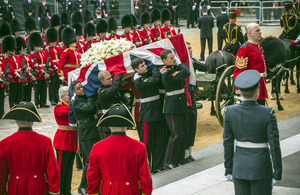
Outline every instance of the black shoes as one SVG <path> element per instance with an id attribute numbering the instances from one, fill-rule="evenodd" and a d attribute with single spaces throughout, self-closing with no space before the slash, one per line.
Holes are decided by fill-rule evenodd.
<path id="1" fill-rule="evenodd" d="M 188 158 L 192 161 L 195 161 L 194 157 L 191 156 L 191 154 Z"/>
<path id="2" fill-rule="evenodd" d="M 42 105 L 40 105 L 40 108 L 49 108 L 50 106 L 46 104 Z"/>
<path id="3" fill-rule="evenodd" d="M 57 105 L 57 102 L 55 101 L 51 101 L 51 105 L 53 106 Z"/>

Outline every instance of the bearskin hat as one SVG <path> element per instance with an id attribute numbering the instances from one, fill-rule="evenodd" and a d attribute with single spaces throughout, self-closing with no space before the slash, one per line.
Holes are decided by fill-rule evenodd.
<path id="1" fill-rule="evenodd" d="M 2 51 L 3 53 L 7 53 L 9 51 L 15 51 L 17 49 L 16 42 L 15 38 L 13 36 L 9 36 L 5 38 L 4 38 L 2 42 Z"/>
<path id="2" fill-rule="evenodd" d="M 16 39 L 16 43 L 17 47 L 16 52 L 20 51 L 25 48 L 27 47 L 25 40 L 23 37 L 17 37 Z"/>
<path id="3" fill-rule="evenodd" d="M 117 31 L 118 27 L 117 21 L 116 18 L 112 17 L 110 19 L 109 17 L 108 24 L 108 32 L 115 31 Z"/>
<path id="4" fill-rule="evenodd" d="M 70 25 L 70 18 L 68 13 L 64 12 L 63 12 L 60 17 L 61 25 Z"/>
<path id="5" fill-rule="evenodd" d="M 12 32 L 10 24 L 6 22 L 2 22 L 0 26 L 0 37 L 7 36 L 7 35 L 11 35 Z"/>
<path id="6" fill-rule="evenodd" d="M 75 29 L 75 32 L 76 36 L 81 36 L 82 34 L 82 25 L 80 23 L 76 23 L 71 26 Z"/>
<path id="7" fill-rule="evenodd" d="M 151 13 L 151 16 L 152 22 L 159 20 L 160 20 L 161 16 L 160 15 L 160 11 L 157 9 L 153 9 Z"/>
<path id="8" fill-rule="evenodd" d="M 168 20 L 171 20 L 171 12 L 167 9 L 166 8 L 161 11 L 161 15 L 162 23 L 163 23 Z"/>
<path id="9" fill-rule="evenodd" d="M 53 42 L 57 42 L 58 38 L 58 33 L 56 29 L 52 27 L 53 28 L 48 29 L 48 31 L 46 33 L 46 37 L 47 43 Z"/>
<path id="10" fill-rule="evenodd" d="M 96 30 L 95 25 L 91 23 L 87 23 L 84 27 L 84 35 L 86 39 L 88 36 L 95 36 L 96 34 Z"/>
<path id="11" fill-rule="evenodd" d="M 133 21 L 132 27 L 136 27 L 138 23 L 136 16 L 134 14 L 130 14 L 130 15 L 132 18 L 132 23 Z"/>
<path id="12" fill-rule="evenodd" d="M 77 10 L 78 11 L 73 12 L 73 14 L 71 16 L 72 25 L 78 23 L 82 24 L 83 18 L 83 16 L 81 12 Z"/>
<path id="13" fill-rule="evenodd" d="M 69 47 L 69 45 L 73 43 L 76 43 L 77 42 L 74 29 L 70 27 L 66 27 L 62 32 L 62 39 L 64 44 L 68 49 Z"/>
<path id="14" fill-rule="evenodd" d="M 34 19 L 30 17 L 29 17 L 25 19 L 25 25 L 24 23 L 25 27 L 25 31 L 28 32 L 34 30 L 36 30 L 36 24 Z"/>
<path id="15" fill-rule="evenodd" d="M 54 14 L 51 18 L 51 27 L 60 26 L 61 25 L 60 20 L 60 16 L 58 14 Z"/>
<path id="16" fill-rule="evenodd" d="M 36 32 L 35 32 L 31 34 L 30 33 L 29 40 L 29 47 L 32 52 L 35 48 L 35 47 L 39 46 L 43 47 L 43 42 L 42 38 L 40 34 Z"/>
<path id="17" fill-rule="evenodd" d="M 143 27 L 144 24 L 151 23 L 151 16 L 149 12 L 145 12 L 143 13 L 142 13 L 141 17 L 140 21 L 141 19 L 141 24 Z"/>
<path id="18" fill-rule="evenodd" d="M 126 27 L 132 27 L 133 23 L 132 18 L 130 15 L 124 15 L 121 21 L 122 28 L 124 29 Z"/>
<path id="19" fill-rule="evenodd" d="M 104 33 L 105 32 L 106 34 L 108 27 L 108 22 L 104 19 L 100 19 L 102 20 L 99 20 L 97 24 L 96 31 L 98 33 Z"/>
<path id="20" fill-rule="evenodd" d="M 63 41 L 62 36 L 62 31 L 65 30 L 63 29 L 67 27 L 64 25 L 63 25 L 59 27 L 61 28 L 58 29 L 58 34 L 59 42 L 62 42 Z"/>
<path id="21" fill-rule="evenodd" d="M 15 19 L 13 19 L 10 24 L 12 32 L 13 35 L 15 32 L 21 31 L 21 27 L 19 21 Z"/>
<path id="22" fill-rule="evenodd" d="M 93 14 L 90 10 L 86 9 L 84 12 L 84 22 L 85 24 L 92 20 L 94 20 L 94 18 Z"/>
<path id="23" fill-rule="evenodd" d="M 40 24 L 40 29 L 42 30 L 46 29 L 50 27 L 50 21 L 47 17 L 43 17 L 42 19 L 41 17 Z"/>

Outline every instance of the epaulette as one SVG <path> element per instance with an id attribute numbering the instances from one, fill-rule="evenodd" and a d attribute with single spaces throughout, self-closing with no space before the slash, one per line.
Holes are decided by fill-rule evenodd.
<path id="1" fill-rule="evenodd" d="M 173 77 L 177 75 L 179 72 L 180 71 L 177 71 L 172 74 Z"/>
<path id="2" fill-rule="evenodd" d="M 68 48 L 63 51 L 64 52 L 65 52 L 69 50 L 69 48 Z"/>
<path id="3" fill-rule="evenodd" d="M 63 103 L 64 102 L 59 102 L 58 105 L 62 105 Z"/>
<path id="4" fill-rule="evenodd" d="M 249 42 L 247 41 L 245 42 L 240 46 L 244 48 L 248 46 Z"/>
<path id="5" fill-rule="evenodd" d="M 105 88 L 101 90 L 101 93 L 107 89 Z"/>
<path id="6" fill-rule="evenodd" d="M 143 79 L 143 82 L 147 82 L 149 78 L 145 78 L 147 79 Z"/>

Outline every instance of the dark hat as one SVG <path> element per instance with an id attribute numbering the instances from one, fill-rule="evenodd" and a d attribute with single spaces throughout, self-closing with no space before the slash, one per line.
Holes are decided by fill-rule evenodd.
<path id="1" fill-rule="evenodd" d="M 160 12 L 158 9 L 153 9 L 151 13 L 151 16 L 152 22 L 156 21 L 161 19 Z"/>
<path id="2" fill-rule="evenodd" d="M 238 9 L 231 9 L 229 12 L 229 18 L 236 18 L 238 15 Z"/>
<path id="3" fill-rule="evenodd" d="M 42 120 L 37 109 L 36 108 L 35 104 L 32 102 L 20 102 L 19 104 L 12 107 L 8 112 L 3 115 L 2 119 L 12 119 L 22 121 L 43 122 L 42 121 Z"/>
<path id="4" fill-rule="evenodd" d="M 285 1 L 284 3 L 284 7 L 287 11 L 288 10 L 292 9 L 293 5 L 293 2 L 291 1 Z"/>
<path id="5" fill-rule="evenodd" d="M 107 32 L 108 26 L 108 22 L 104 19 L 102 19 L 98 21 L 96 29 L 97 33 L 102 33 Z"/>
<path id="6" fill-rule="evenodd" d="M 8 36 L 4 38 L 2 42 L 2 52 L 5 53 L 9 51 L 15 51 L 17 49 L 16 42 L 15 38 L 12 36 Z"/>
<path id="7" fill-rule="evenodd" d="M 83 34 L 82 31 L 82 25 L 80 23 L 76 23 L 71 26 L 75 29 L 75 32 L 76 36 L 81 36 Z"/>
<path id="8" fill-rule="evenodd" d="M 132 27 L 133 21 L 132 22 L 132 17 L 129 15 L 124 15 L 122 19 L 121 20 L 121 24 L 123 29 L 126 27 Z"/>
<path id="9" fill-rule="evenodd" d="M 46 33 L 46 39 L 48 43 L 53 42 L 57 42 L 58 38 L 58 33 L 56 29 L 52 27 L 53 28 L 48 29 L 48 31 Z"/>
<path id="10" fill-rule="evenodd" d="M 90 10 L 86 9 L 84 12 L 84 22 L 85 24 L 92 20 L 94 20 L 94 18 L 93 14 Z"/>
<path id="11" fill-rule="evenodd" d="M 259 72 L 255 70 L 246 70 L 238 75 L 235 80 L 235 86 L 241 90 L 242 91 L 247 91 L 252 90 L 258 87 L 259 86 L 259 82 L 261 78 L 261 76 Z"/>
<path id="12" fill-rule="evenodd" d="M 62 32 L 62 39 L 64 44 L 68 49 L 69 47 L 69 45 L 73 43 L 76 43 L 77 41 L 75 33 L 75 30 L 74 29 L 70 27 L 66 27 Z"/>
<path id="13" fill-rule="evenodd" d="M 31 34 L 30 33 L 29 40 L 29 47 L 32 52 L 35 48 L 35 47 L 39 46 L 43 47 L 44 40 L 43 42 L 41 35 L 39 33 L 35 32 Z"/>
<path id="14" fill-rule="evenodd" d="M 70 25 L 70 18 L 68 13 L 64 12 L 63 12 L 60 17 L 61 25 Z"/>
<path id="15" fill-rule="evenodd" d="M 59 42 L 62 42 L 63 41 L 62 36 L 62 31 L 65 30 L 63 29 L 67 27 L 64 25 L 63 25 L 59 27 L 58 32 L 58 36 Z"/>
<path id="16" fill-rule="evenodd" d="M 82 13 L 81 12 L 77 10 L 78 11 L 73 12 L 73 14 L 71 16 L 72 25 L 78 23 L 82 24 L 83 18 Z"/>
<path id="17" fill-rule="evenodd" d="M 125 105 L 121 103 L 117 103 L 117 104 L 112 105 L 102 116 L 99 120 L 97 124 L 97 126 L 116 127 L 135 127 L 136 125 L 136 124 L 132 115 L 128 109 Z"/>
<path id="18" fill-rule="evenodd" d="M 17 49 L 16 50 L 17 52 L 23 50 L 21 49 L 27 48 L 27 46 L 24 38 L 22 37 L 17 37 L 16 40 Z"/>
<path id="19" fill-rule="evenodd" d="M 225 11 L 227 8 L 225 4 L 223 3 L 222 2 L 221 9 L 223 11 Z"/>
<path id="20" fill-rule="evenodd" d="M 138 22 L 136 16 L 134 14 L 130 14 L 130 15 L 132 19 L 132 23 L 133 21 L 132 27 L 136 27 Z"/>
<path id="21" fill-rule="evenodd" d="M 40 29 L 42 30 L 46 29 L 50 27 L 50 22 L 49 18 L 45 17 L 43 17 L 42 19 L 41 17 L 40 24 Z"/>
<path id="22" fill-rule="evenodd" d="M 151 16 L 149 12 L 143 12 L 141 15 L 140 21 L 141 19 L 141 25 L 143 26 L 145 24 L 153 22 L 151 20 Z"/>
<path id="23" fill-rule="evenodd" d="M 167 9 L 166 8 L 161 11 L 161 15 L 162 23 L 163 23 L 168 20 L 171 20 L 171 12 Z"/>
<path id="24" fill-rule="evenodd" d="M 15 19 L 13 19 L 10 24 L 13 35 L 15 32 L 21 31 L 21 27 L 19 21 Z"/>
<path id="25" fill-rule="evenodd" d="M 34 19 L 30 17 L 29 17 L 25 19 L 25 25 L 24 23 L 25 27 L 25 31 L 28 32 L 34 30 L 36 30 L 36 24 Z"/>
<path id="26" fill-rule="evenodd" d="M 206 5 L 205 4 L 202 8 L 202 12 L 207 12 L 208 10 Z"/>
<path id="27" fill-rule="evenodd" d="M 102 12 L 101 8 L 99 6 L 95 11 L 96 14 L 101 14 Z"/>
<path id="28" fill-rule="evenodd" d="M 58 14 L 54 14 L 51 18 L 51 27 L 60 26 L 61 25 L 60 20 L 60 16 Z"/>
<path id="29" fill-rule="evenodd" d="M 11 35 L 12 32 L 10 24 L 7 22 L 2 22 L 0 26 L 0 37 L 7 36 L 7 35 Z"/>
<path id="30" fill-rule="evenodd" d="M 96 29 L 94 24 L 92 23 L 87 23 L 84 27 L 84 35 L 86 39 L 88 36 L 95 36 L 96 34 Z"/>
<path id="31" fill-rule="evenodd" d="M 117 31 L 118 27 L 117 21 L 116 18 L 112 17 L 110 19 L 109 17 L 108 24 L 108 32 L 111 32 L 113 29 L 113 31 Z"/>

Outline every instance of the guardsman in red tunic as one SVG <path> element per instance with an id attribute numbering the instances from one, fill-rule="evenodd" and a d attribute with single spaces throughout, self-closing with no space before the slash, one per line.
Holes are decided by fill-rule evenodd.
<path id="1" fill-rule="evenodd" d="M 242 72 L 246 70 L 256 70 L 261 74 L 261 78 L 259 88 L 259 96 L 257 102 L 260 104 L 265 105 L 265 102 L 268 97 L 267 89 L 266 86 L 266 82 L 267 70 L 265 57 L 261 46 L 259 42 L 261 39 L 261 32 L 260 28 L 257 24 L 253 23 L 247 25 L 247 33 L 248 41 L 243 44 L 240 48 L 237 53 L 235 67 L 234 76 L 235 78 Z"/>
<path id="2" fill-rule="evenodd" d="M 12 35 L 12 32 L 10 24 L 6 22 L 2 22 L 0 25 L 0 36 L 2 40 L 6 37 Z M 3 55 L 2 46 L 2 41 L 0 44 L 0 53 L 1 57 L 3 56 L 2 53 Z"/>
<path id="3" fill-rule="evenodd" d="M 135 47 L 140 47 L 144 44 L 143 43 L 142 37 L 140 33 L 137 29 L 137 19 L 135 15 L 131 14 L 130 15 L 132 18 L 133 23 L 132 27 L 132 31 L 134 32 L 131 33 L 134 40 L 134 42 L 133 43 L 137 46 Z"/>
<path id="4" fill-rule="evenodd" d="M 57 41 L 58 39 L 57 34 L 57 30 L 54 28 L 50 28 L 46 33 L 48 45 L 45 50 L 47 53 L 48 58 L 50 59 L 49 70 L 50 75 L 49 94 L 49 99 L 51 103 L 51 105 L 56 105 L 59 100 L 58 91 L 60 84 L 60 82 L 58 74 L 58 63 L 60 56 L 62 52 L 62 48 L 58 46 L 57 45 Z"/>
<path id="5" fill-rule="evenodd" d="M 27 45 L 28 45 L 29 38 L 30 34 L 34 33 L 36 30 L 36 25 L 35 20 L 31 17 L 27 17 L 29 18 L 26 18 L 24 23 L 26 34 L 27 32 L 27 36 L 25 40 Z"/>
<path id="6" fill-rule="evenodd" d="M 54 110 L 54 114 L 58 127 L 54 137 L 53 144 L 54 148 L 56 149 L 56 153 L 58 165 L 60 172 L 60 194 L 71 194 L 71 186 L 73 167 L 74 160 L 77 149 L 78 138 L 77 127 L 69 126 L 69 111 L 70 107 L 69 103 L 68 88 L 67 86 L 62 86 L 59 90 L 59 96 L 61 101 L 55 106 Z"/>
<path id="7" fill-rule="evenodd" d="M 162 30 L 165 35 L 166 38 L 171 37 L 177 34 L 173 25 L 169 24 L 171 23 L 171 11 L 170 13 L 169 9 L 166 8 L 161 11 L 162 22 L 164 26 L 163 25 Z"/>
<path id="8" fill-rule="evenodd" d="M 67 83 L 68 83 L 68 72 L 72 71 L 80 67 L 79 51 L 76 49 L 76 45 L 77 41 L 75 35 L 74 29 L 70 27 L 66 27 L 63 32 L 62 37 L 64 45 L 67 47 L 62 53 L 58 63 L 58 72 L 65 78 Z"/>
<path id="9" fill-rule="evenodd" d="M 161 27 L 160 26 L 161 20 L 160 22 L 161 17 L 160 12 L 158 9 L 154 9 L 151 13 L 151 16 L 153 24 L 154 24 L 150 31 L 151 33 L 151 38 L 153 42 L 158 41 L 159 41 L 165 38 L 165 36 L 163 32 Z"/>
<path id="10" fill-rule="evenodd" d="M 149 12 L 144 12 L 143 14 L 142 12 L 141 19 L 141 25 L 143 28 L 143 30 L 138 30 L 139 33 L 141 37 L 143 44 L 140 46 L 146 45 L 152 43 L 151 35 L 150 30 L 151 20 L 151 16 Z"/>
<path id="11" fill-rule="evenodd" d="M 10 90 L 9 97 L 9 104 L 10 108 L 17 104 L 22 100 L 23 90 L 23 79 L 21 75 L 22 67 L 22 58 L 19 56 L 15 55 L 16 49 L 17 49 L 16 42 L 15 38 L 13 36 L 9 36 L 5 38 L 4 38 L 2 47 L 3 53 L 7 53 L 7 57 L 4 58 L 3 63 L 6 68 L 8 63 L 10 72 L 8 78 L 9 76 L 9 83 L 10 81 L 9 88 L 9 92 Z"/>
<path id="12" fill-rule="evenodd" d="M 124 29 L 124 35 L 123 33 L 122 38 L 126 38 L 127 40 L 133 42 L 134 44 L 135 40 L 135 37 L 133 37 L 130 31 L 131 31 L 131 28 L 133 24 L 132 17 L 129 15 L 124 15 L 121 21 L 122 28 Z"/>
<path id="13" fill-rule="evenodd" d="M 43 17 L 40 21 L 40 28 L 42 32 L 42 36 L 41 34 L 45 47 L 46 46 L 48 45 L 46 35 L 47 32 L 50 27 L 50 22 L 49 18 Z"/>
<path id="14" fill-rule="evenodd" d="M 18 20 L 14 19 L 13 19 L 10 24 L 12 32 L 12 35 L 16 37 L 22 36 L 21 35 L 21 26 Z"/>
<path id="15" fill-rule="evenodd" d="M 71 26 L 75 29 L 77 43 L 76 45 L 76 49 L 79 51 L 80 55 L 86 52 L 85 42 L 84 38 L 82 38 L 83 33 L 82 32 L 82 25 L 80 23 L 76 23 Z"/>
<path id="16" fill-rule="evenodd" d="M 3 117 L 3 119 L 11 119 L 15 120 L 19 128 L 17 132 L 0 141 L 0 194 L 17 195 L 29 195 L 59 194 L 59 174 L 54 152 L 53 149 L 51 139 L 32 130 L 33 122 L 41 122 L 42 120 L 35 106 L 32 102 L 21 102 L 6 113 Z"/>
<path id="17" fill-rule="evenodd" d="M 152 194 L 152 179 L 149 167 L 147 163 L 147 152 L 144 144 L 127 136 L 125 132 L 126 127 L 133 127 L 136 125 L 130 112 L 126 106 L 118 103 L 112 106 L 99 120 L 98 125 L 111 127 L 112 132 L 111 136 L 95 144 L 94 145 L 90 154 L 89 161 L 89 166 L 87 172 L 87 177 L 88 185 L 87 194 L 93 194 L 122 195 L 137 195 L 141 194 L 148 195 Z"/>
<path id="18" fill-rule="evenodd" d="M 91 48 L 91 46 L 92 44 L 97 42 L 96 35 L 96 30 L 95 25 L 91 23 L 87 23 L 84 27 L 84 33 L 86 40 L 85 44 L 86 46 L 86 50 L 89 50 L 87 49 Z"/>
<path id="19" fill-rule="evenodd" d="M 123 37 L 120 35 L 115 34 L 117 33 L 118 26 L 116 18 L 112 17 L 108 20 L 108 31 L 110 34 L 109 39 L 108 37 L 109 41 L 111 39 L 119 39 Z"/>
<path id="20" fill-rule="evenodd" d="M 104 19 L 100 19 L 97 24 L 96 28 L 96 32 L 98 36 L 97 40 L 98 42 L 102 41 L 109 40 L 109 38 L 106 38 L 106 34 L 108 29 L 108 22 Z"/>
<path id="21" fill-rule="evenodd" d="M 2 59 L 0 59 L 0 117 L 2 117 L 4 113 L 4 105 L 5 89 L 5 83 L 4 79 L 5 71 L 5 67 L 2 63 Z"/>

